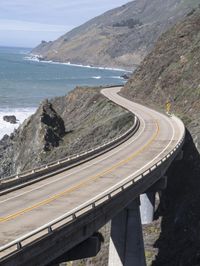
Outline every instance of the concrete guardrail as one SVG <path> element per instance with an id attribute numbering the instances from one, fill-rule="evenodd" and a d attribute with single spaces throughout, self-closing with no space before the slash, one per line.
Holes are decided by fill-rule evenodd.
<path id="1" fill-rule="evenodd" d="M 7 177 L 0 180 L 0 196 L 8 193 L 15 190 L 37 182 L 50 177 L 56 174 L 60 173 L 78 165 L 90 160 L 100 155 L 105 153 L 114 148 L 118 146 L 124 142 L 132 136 L 138 130 L 140 123 L 139 119 L 135 115 L 134 119 L 134 123 L 132 127 L 124 133 L 108 142 L 105 143 L 97 147 L 81 153 L 64 158 L 60 159 L 42 166 L 20 173 L 20 174 Z"/>

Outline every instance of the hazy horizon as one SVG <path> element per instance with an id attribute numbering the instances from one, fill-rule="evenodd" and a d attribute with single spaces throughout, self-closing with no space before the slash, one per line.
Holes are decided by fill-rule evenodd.
<path id="1" fill-rule="evenodd" d="M 61 0 L 36 0 L 33 2 L 28 2 L 25 0 L 1 0 L 0 5 L 1 10 L 0 27 L 0 47 L 13 47 L 32 48 L 39 44 L 43 40 L 47 41 L 54 40 L 72 29 L 97 16 L 111 9 L 119 6 L 128 2 L 127 0 L 110 0 L 108 3 L 107 0 L 96 0 L 95 2 L 91 0 L 78 0 L 74 1 L 70 0 L 69 1 Z"/>

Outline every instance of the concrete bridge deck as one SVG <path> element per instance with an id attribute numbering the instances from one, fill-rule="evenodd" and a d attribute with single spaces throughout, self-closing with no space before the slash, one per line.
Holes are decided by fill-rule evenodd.
<path id="1" fill-rule="evenodd" d="M 140 126 L 137 133 L 124 143 L 110 151 L 92 160 L 82 164 L 65 172 L 55 175 L 49 178 L 10 193 L 0 197 L 0 246 L 3 246 L 56 219 L 64 214 L 85 204 L 93 199 L 99 198 L 107 191 L 129 180 L 130 176 L 138 183 L 142 177 L 137 177 L 149 169 L 172 151 L 184 136 L 184 127 L 181 121 L 174 117 L 168 117 L 155 111 L 141 105 L 132 102 L 118 95 L 120 88 L 116 87 L 102 90 L 103 94 L 112 101 L 124 107 L 138 117 L 140 121 Z M 140 194 L 148 188 L 144 186 L 140 188 Z M 163 174 L 167 170 L 167 166 L 163 167 Z"/>

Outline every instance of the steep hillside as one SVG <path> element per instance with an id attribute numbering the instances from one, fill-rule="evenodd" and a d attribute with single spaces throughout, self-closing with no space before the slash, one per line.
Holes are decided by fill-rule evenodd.
<path id="1" fill-rule="evenodd" d="M 183 119 L 188 129 L 186 140 L 183 150 L 184 154 L 183 159 L 174 163 L 167 172 L 168 180 L 168 189 L 162 194 L 161 202 L 156 214 L 158 221 L 146 228 L 147 232 L 146 238 L 151 239 L 151 245 L 158 249 L 158 253 L 153 264 L 155 266 L 194 266 L 200 265 L 199 246 L 200 248 L 200 209 L 199 207 L 200 197 L 200 105 L 200 12 L 199 8 L 196 12 L 191 12 L 184 21 L 180 23 L 162 35 L 152 52 L 146 58 L 127 84 L 123 91 L 123 95 L 134 100 L 163 111 L 166 100 L 170 99 L 172 103 L 172 111 Z M 152 257 L 153 252 L 151 247 L 151 249 L 147 256 Z M 160 237 L 157 233 L 161 230 Z"/>
<path id="2" fill-rule="evenodd" d="M 28 119 L 10 136 L 5 136 L 0 142 L 0 177 L 4 177 L 12 174 L 19 173 L 24 170 L 27 170 L 63 157 L 81 152 L 110 140 L 119 134 L 126 131 L 133 123 L 133 116 L 123 109 L 114 104 L 101 95 L 98 88 L 77 88 L 66 96 L 55 98 L 49 101 L 47 100 L 42 103 L 34 115 Z"/>
<path id="3" fill-rule="evenodd" d="M 126 85 L 123 91 L 123 94 L 139 101 L 144 102 L 153 106 L 158 106 L 164 110 L 165 103 L 169 98 L 172 103 L 172 111 L 182 117 L 192 134 L 198 145 L 200 145 L 200 132 L 196 129 L 200 127 L 200 118 L 199 114 L 200 110 L 200 77 L 199 73 L 200 69 L 200 18 L 199 11 L 196 11 L 175 27 L 168 31 L 160 38 L 151 54 L 147 57 Z"/>
<path id="4" fill-rule="evenodd" d="M 186 14 L 194 7 L 198 5 L 199 0 L 169 0 L 165 1 L 161 0 L 135 0 L 125 5 L 107 12 L 100 16 L 95 18 L 66 34 L 55 41 L 48 43 L 44 41 L 37 47 L 33 51 L 34 54 L 40 55 L 46 60 L 50 60 L 75 63 L 87 65 L 118 67 L 133 69 L 133 66 L 139 64 L 141 61 L 152 48 L 160 35 L 167 29 Z"/>

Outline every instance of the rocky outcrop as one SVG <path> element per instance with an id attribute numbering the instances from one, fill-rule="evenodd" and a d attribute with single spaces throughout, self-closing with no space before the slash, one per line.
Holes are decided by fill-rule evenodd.
<path id="1" fill-rule="evenodd" d="M 50 60 L 62 62 L 69 62 L 79 64 L 96 66 L 115 67 L 125 68 L 133 70 L 134 66 L 140 64 L 141 61 L 153 47 L 159 36 L 181 18 L 191 11 L 192 8 L 198 5 L 198 1 L 194 0 L 187 1 L 179 0 L 170 0 L 166 1 L 160 0 L 134 0 L 118 8 L 111 10 L 100 16 L 91 20 L 77 28 L 69 32 L 53 42 L 47 42 L 43 41 L 39 46 L 34 49 L 32 53 L 39 55 L 45 60 Z"/>
<path id="2" fill-rule="evenodd" d="M 41 123 L 43 124 L 44 138 L 44 151 L 48 151 L 52 149 L 51 148 L 60 146 L 59 145 L 59 141 L 61 141 L 65 134 L 65 128 L 63 119 L 57 114 L 53 108 L 51 103 L 47 102 L 49 101 L 47 99 L 42 106 Z"/>
<path id="3" fill-rule="evenodd" d="M 127 73 L 124 74 L 120 77 L 126 80 L 128 80 L 131 76 L 131 74 Z"/>
<path id="4" fill-rule="evenodd" d="M 60 97 L 44 101 L 39 107 L 35 114 L 28 119 L 10 136 L 5 136 L 0 142 L 0 176 L 3 177 L 21 172 L 70 155 L 80 153 L 105 142 L 126 131 L 133 123 L 133 116 L 123 109 L 115 105 L 100 94 L 99 88 L 77 88 L 66 96 Z"/>
<path id="5" fill-rule="evenodd" d="M 8 116 L 3 116 L 3 120 L 12 124 L 16 124 L 17 123 L 17 119 L 16 116 L 12 115 Z"/>

